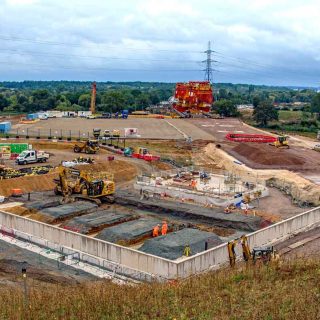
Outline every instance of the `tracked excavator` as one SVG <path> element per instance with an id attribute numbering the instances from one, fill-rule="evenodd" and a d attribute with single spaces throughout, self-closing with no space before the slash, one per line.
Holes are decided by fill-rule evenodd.
<path id="1" fill-rule="evenodd" d="M 110 202 L 114 202 L 115 184 L 113 180 L 113 175 L 109 173 L 105 172 L 101 172 L 91 173 L 73 168 L 68 168 L 61 166 L 59 168 L 59 179 L 54 180 L 56 184 L 54 191 L 56 195 L 63 195 L 63 202 L 71 202 L 78 199 L 88 200 L 97 204 L 100 205 L 103 200 Z"/>

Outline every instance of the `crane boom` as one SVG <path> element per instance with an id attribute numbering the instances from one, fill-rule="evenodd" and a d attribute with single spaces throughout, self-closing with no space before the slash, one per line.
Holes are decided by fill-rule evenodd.
<path id="1" fill-rule="evenodd" d="M 95 114 L 96 112 L 96 82 L 94 82 L 93 81 L 92 86 L 91 101 L 90 110 L 92 114 Z"/>

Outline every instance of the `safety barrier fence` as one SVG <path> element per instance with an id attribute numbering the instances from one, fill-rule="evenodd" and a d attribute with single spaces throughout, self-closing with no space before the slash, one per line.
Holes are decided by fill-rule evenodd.
<path id="1" fill-rule="evenodd" d="M 139 274 L 147 280 L 154 279 L 169 279 L 184 278 L 202 272 L 225 265 L 229 260 L 226 243 L 190 257 L 178 262 L 173 261 L 97 239 L 26 218 L 0 211 L 0 222 L 1 230 L 5 230 L 9 235 L 13 232 L 17 235 L 29 241 L 35 241 L 36 238 L 42 245 L 50 248 L 50 246 L 63 247 L 63 250 L 76 251 L 80 251 L 80 259 L 84 259 L 89 262 L 103 266 L 109 265 L 109 269 L 113 267 L 115 273 L 117 268 L 122 268 L 121 273 L 135 275 Z M 250 247 L 269 245 L 282 240 L 286 239 L 294 234 L 316 226 L 320 223 L 320 207 L 318 207 L 255 232 L 247 235 L 248 241 Z M 237 255 L 241 256 L 241 248 L 237 245 L 236 250 Z"/>

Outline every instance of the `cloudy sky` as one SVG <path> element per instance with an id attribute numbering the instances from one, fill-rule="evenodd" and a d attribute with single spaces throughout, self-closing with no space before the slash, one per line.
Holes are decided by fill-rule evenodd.
<path id="1" fill-rule="evenodd" d="M 162 81 L 171 82 L 204 79 L 204 55 L 208 41 L 212 42 L 214 66 L 214 82 L 223 82 L 310 86 L 320 86 L 320 0 L 314 0 L 182 0 L 20 0 L 0 0 L 0 80 L 85 80 L 108 81 Z"/>

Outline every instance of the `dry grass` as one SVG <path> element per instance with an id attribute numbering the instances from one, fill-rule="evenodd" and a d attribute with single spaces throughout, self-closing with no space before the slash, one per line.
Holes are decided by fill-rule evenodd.
<path id="1" fill-rule="evenodd" d="M 44 287 L 32 287 L 30 295 L 30 308 L 24 308 L 22 289 L 12 288 L 0 291 L 0 319 L 107 319 L 223 319 L 262 319 L 266 320 L 277 319 L 301 319 L 308 320 L 320 318 L 320 273 L 319 260 L 307 261 L 300 260 L 292 262 L 287 262 L 282 265 L 258 266 L 245 269 L 232 270 L 228 269 L 218 272 L 213 272 L 173 284 L 150 284 L 135 286 L 118 286 L 109 282 L 89 283 L 85 285 L 67 286 L 49 284 Z"/>

